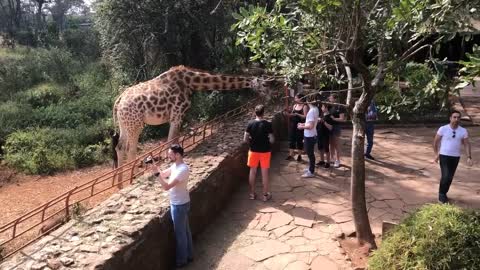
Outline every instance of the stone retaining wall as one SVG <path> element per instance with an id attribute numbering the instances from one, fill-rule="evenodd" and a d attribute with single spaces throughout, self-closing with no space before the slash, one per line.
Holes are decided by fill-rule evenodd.
<path id="1" fill-rule="evenodd" d="M 43 269 L 110 269 L 114 270 L 147 269 L 170 269 L 174 262 L 174 242 L 173 227 L 171 222 L 167 194 L 154 179 L 145 176 L 138 179 L 134 185 L 125 188 L 85 214 L 79 219 L 70 221 L 59 229 L 0 264 L 0 269 Z M 234 123 L 229 123 L 224 127 L 225 133 L 217 134 L 188 153 L 185 160 L 191 169 L 189 184 L 191 199 L 191 212 L 190 221 L 192 232 L 195 236 L 205 228 L 228 201 L 229 197 L 240 182 L 248 180 L 248 169 L 245 165 L 248 147 L 242 143 L 243 134 L 248 118 L 243 117 Z M 275 132 L 280 140 L 286 127 L 281 116 L 277 116 L 273 120 Z"/>

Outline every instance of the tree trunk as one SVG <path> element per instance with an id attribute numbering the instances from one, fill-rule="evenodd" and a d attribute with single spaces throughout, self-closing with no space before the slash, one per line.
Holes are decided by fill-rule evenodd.
<path id="1" fill-rule="evenodd" d="M 365 161 L 364 157 L 365 127 L 365 113 L 354 109 L 352 116 L 353 129 L 352 138 L 352 161 L 351 184 L 351 195 L 352 209 L 357 238 L 360 244 L 362 245 L 366 243 L 370 244 L 371 248 L 375 249 L 376 245 L 369 221 L 366 205 L 365 192 Z"/>

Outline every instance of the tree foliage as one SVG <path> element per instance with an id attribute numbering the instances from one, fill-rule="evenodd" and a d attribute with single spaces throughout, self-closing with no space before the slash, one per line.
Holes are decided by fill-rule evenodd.
<path id="1" fill-rule="evenodd" d="M 243 64 L 243 50 L 234 46 L 234 35 L 228 30 L 233 20 L 231 12 L 237 1 L 227 1 L 222 5 L 217 5 L 218 1 L 204 0 L 194 1 L 186 0 L 174 1 L 168 0 L 150 1 L 106 0 L 99 2 L 96 8 L 96 25 L 101 35 L 101 43 L 104 50 L 104 54 L 120 81 L 128 83 L 143 81 L 151 78 L 172 66 L 182 64 L 209 70 L 219 69 L 223 71 L 231 71 Z M 270 1 L 259 1 L 265 3 Z"/>

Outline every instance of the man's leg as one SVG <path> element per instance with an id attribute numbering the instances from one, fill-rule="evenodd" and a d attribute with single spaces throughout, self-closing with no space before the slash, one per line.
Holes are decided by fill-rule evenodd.
<path id="1" fill-rule="evenodd" d="M 176 265 L 181 266 L 186 265 L 188 261 L 188 241 L 186 227 L 187 229 L 188 217 L 188 212 L 187 210 L 188 208 L 185 203 L 184 205 L 171 205 L 171 215 L 174 227 L 174 231 L 176 240 Z"/>
<path id="2" fill-rule="evenodd" d="M 190 211 L 190 203 L 188 203 L 187 207 L 186 226 L 187 244 L 187 260 L 189 261 L 193 261 L 193 243 L 192 236 L 189 224 L 188 214 Z"/>
<path id="3" fill-rule="evenodd" d="M 447 202 L 448 200 L 447 194 L 449 190 L 451 184 L 459 161 L 459 157 L 453 157 L 441 155 L 440 154 L 439 158 L 441 170 L 441 177 L 439 189 L 439 200 L 442 202 Z"/>
<path id="4" fill-rule="evenodd" d="M 257 167 L 251 167 L 250 170 L 249 176 L 250 194 L 254 194 L 255 192 L 255 183 L 257 171 Z"/>
<path id="5" fill-rule="evenodd" d="M 309 171 L 313 174 L 315 170 L 315 158 L 314 149 L 316 137 L 305 137 L 305 147 L 309 161 Z"/>
<path id="6" fill-rule="evenodd" d="M 365 154 L 368 157 L 370 157 L 373 146 L 374 130 L 374 126 L 373 122 L 371 122 L 367 121 L 366 124 L 365 132 L 367 140 L 367 146 Z"/>
<path id="7" fill-rule="evenodd" d="M 263 194 L 265 194 L 269 192 L 269 168 L 261 168 L 262 179 L 263 189 Z"/>

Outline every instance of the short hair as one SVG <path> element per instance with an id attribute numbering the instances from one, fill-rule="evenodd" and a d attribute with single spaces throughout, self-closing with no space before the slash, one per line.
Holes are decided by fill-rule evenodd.
<path id="1" fill-rule="evenodd" d="M 456 113 L 460 115 L 461 118 L 461 112 L 457 110 L 452 110 L 449 115 L 450 118 L 453 114 L 455 114 Z"/>
<path id="2" fill-rule="evenodd" d="M 338 99 L 338 94 L 334 93 L 332 93 L 329 95 L 336 99 Z"/>
<path id="3" fill-rule="evenodd" d="M 178 144 L 175 144 L 171 145 L 170 149 L 173 153 L 177 153 L 181 155 L 183 158 L 184 153 L 184 149 Z"/>
<path id="4" fill-rule="evenodd" d="M 260 105 L 262 104 L 258 105 L 255 108 L 255 112 L 256 116 L 263 116 L 264 114 L 264 105 Z"/>

